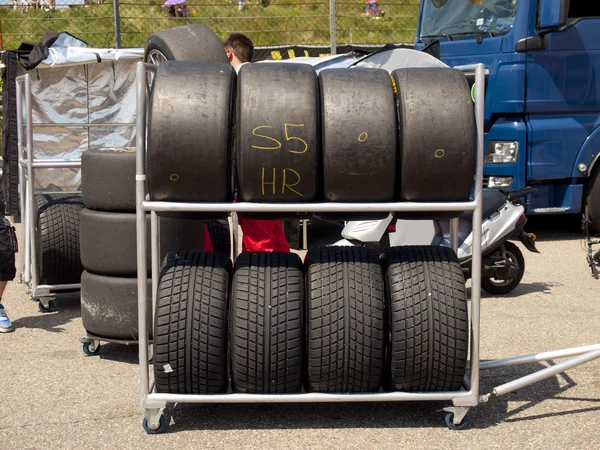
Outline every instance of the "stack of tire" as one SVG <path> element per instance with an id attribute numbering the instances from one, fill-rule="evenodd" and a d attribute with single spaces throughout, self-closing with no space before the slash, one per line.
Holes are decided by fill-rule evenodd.
<path id="1" fill-rule="evenodd" d="M 381 390 L 415 392 L 460 390 L 466 369 L 468 341 L 467 297 L 462 271 L 454 252 L 442 247 L 410 246 L 387 249 L 383 265 L 373 250 L 360 247 L 323 247 L 310 250 L 304 265 L 297 255 L 284 253 L 245 253 L 237 259 L 233 273 L 229 259 L 223 254 L 184 251 L 169 254 L 162 269 L 154 323 L 154 373 L 158 392 L 185 394 L 214 394 L 228 392 L 230 383 L 233 393 L 278 394 L 306 392 L 335 393 L 367 393 Z"/>
<path id="2" fill-rule="evenodd" d="M 132 341 L 138 338 L 136 222 L 135 183 L 135 152 L 106 150 L 89 150 L 82 155 L 82 197 L 85 208 L 81 210 L 81 260 L 85 270 L 81 276 L 81 295 L 82 321 L 88 335 L 113 340 Z M 160 235 L 159 242 L 161 255 L 183 248 L 203 250 L 203 221 L 193 219 L 161 218 L 159 223 Z M 148 251 L 147 267 L 151 270 L 150 255 Z M 151 293 L 149 279 L 147 292 Z M 147 227 L 151 223 L 148 214 Z"/>

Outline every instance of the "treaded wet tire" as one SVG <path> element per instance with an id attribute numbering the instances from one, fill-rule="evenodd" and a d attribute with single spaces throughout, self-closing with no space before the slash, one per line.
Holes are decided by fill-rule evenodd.
<path id="1" fill-rule="evenodd" d="M 400 201 L 432 202 L 467 201 L 473 184 L 475 169 L 476 143 L 476 131 L 473 107 L 468 83 L 463 73 L 455 69 L 437 68 L 409 68 L 395 70 L 392 75 L 397 93 L 399 136 L 400 172 L 397 178 Z"/>
<path id="2" fill-rule="evenodd" d="M 303 342 L 303 264 L 297 254 L 261 252 L 259 253 L 245 253 L 239 256 L 236 262 L 232 285 L 231 324 L 231 372 L 232 388 L 234 392 L 249 393 L 298 393 L 302 390 Z"/>
<path id="3" fill-rule="evenodd" d="M 324 183 L 324 195 L 326 200 L 338 202 L 386 202 L 393 201 L 396 182 L 396 161 L 398 132 L 395 98 L 389 73 L 382 69 L 328 69 L 319 73 L 322 119 L 322 140 Z"/>
<path id="4" fill-rule="evenodd" d="M 165 259 L 159 283 L 154 325 L 154 373 L 158 392 L 190 394 L 209 394 L 226 392 L 228 385 L 227 362 L 227 314 L 231 264 L 228 256 L 220 253 L 182 252 L 169 253 Z"/>
<path id="5" fill-rule="evenodd" d="M 386 249 L 388 267 L 386 278 L 388 297 L 388 313 L 390 342 L 388 346 L 388 371 L 385 388 L 391 391 L 422 392 L 459 390 L 462 385 L 467 363 L 468 339 L 468 326 L 467 297 L 463 273 L 455 253 L 448 248 L 431 246 L 406 246 Z"/>
<path id="6" fill-rule="evenodd" d="M 253 202 L 310 202 L 316 200 L 322 183 L 318 91 L 318 80 L 314 68 L 305 64 L 282 63 L 245 65 L 241 67 L 238 78 L 236 120 L 236 151 L 240 201 Z"/>
<path id="7" fill-rule="evenodd" d="M 155 76 L 150 100 L 148 125 L 147 168 L 148 185 L 151 199 L 157 201 L 188 202 L 221 202 L 232 201 L 231 165 L 231 112 L 235 81 L 235 72 L 229 64 L 168 61 L 159 65 Z"/>
<path id="8" fill-rule="evenodd" d="M 81 230 L 80 236 L 81 242 L 81 259 L 83 266 L 88 270 L 99 274 L 119 276 L 137 276 L 137 253 L 136 214 L 100 211 L 96 211 L 85 208 L 80 212 Z M 182 250 L 202 251 L 204 243 L 203 220 L 159 218 L 160 236 L 160 256 L 161 260 L 168 252 Z M 147 215 L 147 255 L 148 273 L 151 273 L 150 230 L 150 215 Z"/>
<path id="9" fill-rule="evenodd" d="M 97 336 L 116 339 L 137 340 L 139 336 L 138 317 L 137 278 L 115 277 L 96 274 L 84 271 L 81 276 L 81 312 L 82 322 L 86 331 Z M 152 316 L 150 306 L 147 316 L 149 329 L 151 333 Z M 148 278 L 148 299 L 151 299 L 151 280 Z"/>
<path id="10" fill-rule="evenodd" d="M 229 222 L 226 218 L 222 220 L 214 220 L 206 221 L 206 225 L 209 233 L 214 252 L 219 252 L 224 253 L 229 256 L 231 252 L 231 236 Z"/>
<path id="11" fill-rule="evenodd" d="M 37 230 L 37 261 L 41 284 L 64 284 L 79 283 L 83 269 L 80 256 L 80 225 L 79 216 L 80 210 L 84 207 L 79 196 L 67 196 L 63 194 L 36 195 L 37 215 L 36 220 Z"/>
<path id="12" fill-rule="evenodd" d="M 384 283 L 378 255 L 375 251 L 361 247 L 322 247 L 309 250 L 306 262 L 306 315 L 307 367 L 306 390 L 312 392 L 342 393 L 359 392 L 378 392 L 384 371 L 386 330 L 384 315 Z"/>
<path id="13" fill-rule="evenodd" d="M 212 30 L 203 24 L 192 24 L 163 30 L 153 34 L 147 39 L 145 49 L 144 61 L 154 63 L 161 63 L 162 61 L 155 60 L 151 57 L 154 52 L 160 52 L 166 60 L 190 61 L 220 63 L 227 64 L 229 63 L 226 53 L 220 40 Z"/>
<path id="14" fill-rule="evenodd" d="M 119 212 L 130 212 L 136 210 L 136 184 L 135 180 L 136 166 L 136 155 L 134 151 L 116 150 L 91 150 L 83 152 L 81 159 L 81 176 L 82 202 L 89 209 Z"/>

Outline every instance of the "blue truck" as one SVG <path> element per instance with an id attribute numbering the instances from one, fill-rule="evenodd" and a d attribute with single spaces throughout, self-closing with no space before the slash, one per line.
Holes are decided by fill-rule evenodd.
<path id="1" fill-rule="evenodd" d="M 600 1 L 590 0 L 421 0 L 415 48 L 431 52 L 451 67 L 483 63 L 487 68 L 486 74 L 484 187 L 517 189 L 533 186 L 537 191 L 531 196 L 527 214 L 577 214 L 587 205 L 593 230 L 600 233 Z"/>

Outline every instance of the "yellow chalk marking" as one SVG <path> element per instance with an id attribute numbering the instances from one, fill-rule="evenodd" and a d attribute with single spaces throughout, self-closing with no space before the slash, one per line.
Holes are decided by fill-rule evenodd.
<path id="1" fill-rule="evenodd" d="M 304 195 L 292 188 L 300 183 L 301 179 L 300 175 L 294 170 L 290 168 L 286 168 L 288 169 L 283 169 L 282 193 L 283 194 L 284 193 L 286 188 L 287 188 L 291 191 L 300 196 L 303 197 L 303 196 Z M 293 184 L 289 184 L 286 182 L 286 178 L 287 178 L 286 174 L 288 171 L 292 172 L 296 175 L 297 181 Z"/>
<path id="2" fill-rule="evenodd" d="M 290 153 L 301 154 L 305 153 L 308 149 L 308 145 L 306 141 L 298 137 L 288 135 L 288 127 L 304 127 L 304 124 L 290 124 L 284 123 L 284 130 L 286 141 L 294 140 L 298 140 L 304 144 L 304 149 L 299 151 L 300 150 L 289 150 Z"/>
<path id="3" fill-rule="evenodd" d="M 264 197 L 265 193 L 265 185 L 272 185 L 272 193 L 274 196 L 275 192 L 276 171 L 275 167 L 272 169 L 272 173 L 273 179 L 272 177 L 273 182 L 266 182 L 265 179 L 265 169 L 263 166 L 262 171 L 262 194 Z M 285 181 L 285 177 L 284 175 L 284 179 Z"/>
<path id="4" fill-rule="evenodd" d="M 366 140 L 368 136 L 367 132 L 362 132 L 358 137 L 358 141 L 361 142 L 367 141 Z"/>
<path id="5" fill-rule="evenodd" d="M 264 135 L 258 134 L 257 131 L 258 130 L 262 128 L 268 128 L 270 129 L 274 127 L 268 126 L 259 126 L 255 128 L 254 128 L 252 132 L 253 136 L 261 137 L 274 142 L 278 145 L 274 147 L 267 147 L 254 145 L 250 146 L 255 149 L 270 150 L 276 150 L 282 147 L 282 146 L 281 142 L 274 138 Z"/>
<path id="6" fill-rule="evenodd" d="M 178 181 L 180 177 L 179 176 L 178 174 L 171 174 L 170 177 L 170 181 Z"/>
<path id="7" fill-rule="evenodd" d="M 445 156 L 445 151 L 442 149 L 437 149 L 434 154 L 435 157 L 437 158 L 441 158 Z"/>

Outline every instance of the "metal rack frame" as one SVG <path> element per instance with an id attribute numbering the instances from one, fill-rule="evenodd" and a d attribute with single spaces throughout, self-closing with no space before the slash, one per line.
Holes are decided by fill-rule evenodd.
<path id="1" fill-rule="evenodd" d="M 31 295 L 33 300 L 38 300 L 42 311 L 51 311 L 54 307 L 47 298 L 51 297 L 59 292 L 80 290 L 80 283 L 58 284 L 40 284 L 39 268 L 35 249 L 37 248 L 35 190 L 35 169 L 74 168 L 81 168 L 81 159 L 36 159 L 34 154 L 33 137 L 33 128 L 50 126 L 81 127 L 135 126 L 135 123 L 73 123 L 33 124 L 31 94 L 31 77 L 29 73 L 16 77 L 17 142 L 20 194 L 19 200 L 22 220 L 22 240 L 24 244 L 24 255 L 21 259 L 21 272 L 20 282 L 25 284 L 27 293 Z M 64 193 L 77 194 L 81 191 L 64 191 Z"/>
<path id="2" fill-rule="evenodd" d="M 482 193 L 484 140 L 484 91 L 485 70 L 482 64 L 463 69 L 474 70 L 476 91 L 475 110 L 477 133 L 477 156 L 473 201 L 444 203 L 313 203 L 291 204 L 241 203 L 183 203 L 146 201 L 146 95 L 146 71 L 155 71 L 157 66 L 138 62 L 136 69 L 137 122 L 136 127 L 136 200 L 139 344 L 140 394 L 141 406 L 144 413 L 144 427 L 150 432 L 160 432 L 165 425 L 163 415 L 167 403 L 271 403 L 429 401 L 447 401 L 453 404 L 443 409 L 447 412 L 446 423 L 451 427 L 459 428 L 470 408 L 486 402 L 493 396 L 499 396 L 555 375 L 571 368 L 600 357 L 600 344 L 509 358 L 480 363 L 480 311 L 481 277 Z M 146 255 L 147 249 L 146 240 L 147 234 L 145 214 L 150 211 L 152 218 L 150 228 L 151 252 L 152 301 L 155 305 L 159 271 L 157 220 L 156 211 L 183 212 L 297 212 L 387 212 L 392 211 L 405 212 L 462 211 L 473 210 L 473 252 L 470 324 L 471 328 L 470 361 L 470 375 L 466 377 L 462 390 L 450 392 L 397 392 L 358 394 L 331 394 L 311 393 L 289 394 L 238 394 L 202 395 L 157 393 L 153 392 L 154 381 L 148 358 L 149 341 L 146 311 L 148 307 L 146 278 L 147 268 Z M 484 370 L 572 356 L 577 357 L 494 388 L 490 393 L 480 395 L 480 370 Z M 453 221 L 451 245 L 456 249 L 458 240 L 456 222 Z"/>

